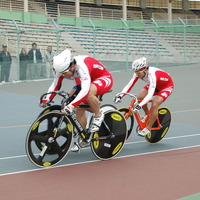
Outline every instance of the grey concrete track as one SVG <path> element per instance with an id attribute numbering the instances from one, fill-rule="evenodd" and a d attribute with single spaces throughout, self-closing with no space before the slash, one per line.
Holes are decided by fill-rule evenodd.
<path id="1" fill-rule="evenodd" d="M 24 171 L 38 170 L 28 159 L 25 152 L 25 140 L 28 129 L 41 111 L 38 105 L 40 95 L 46 92 L 52 80 L 25 82 L 21 83 L 0 85 L 0 106 L 1 110 L 0 119 L 0 175 L 24 172 Z M 161 151 L 166 151 L 174 149 L 185 148 L 193 146 L 200 146 L 200 94 L 199 83 L 200 65 L 194 65 L 167 67 L 161 68 L 170 73 L 174 79 L 175 85 L 175 91 L 163 105 L 164 106 L 169 107 L 172 113 L 172 123 L 168 134 L 159 144 L 151 145 L 146 143 L 143 138 L 136 136 L 134 131 L 118 157 L 150 153 Z M 116 93 L 120 92 L 121 90 L 131 77 L 133 73 L 130 71 L 124 71 L 120 72 L 112 72 L 115 82 L 112 93 L 105 95 L 103 103 L 112 103 L 112 100 Z M 97 160 L 92 154 L 90 149 L 86 147 L 80 154 L 70 153 L 67 156 L 58 166 L 67 165 L 84 162 L 92 162 Z M 71 89 L 74 83 L 69 80 L 64 80 L 62 89 L 68 91 Z M 141 81 L 139 81 L 131 92 L 133 93 L 137 93 L 145 83 Z M 117 107 L 121 107 L 128 106 L 131 98 L 125 97 L 122 103 L 117 105 Z M 55 98 L 56 102 L 60 102 L 58 98 Z"/>

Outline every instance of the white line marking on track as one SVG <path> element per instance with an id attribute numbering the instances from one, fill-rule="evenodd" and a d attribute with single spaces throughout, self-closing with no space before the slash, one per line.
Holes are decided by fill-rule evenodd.
<path id="1" fill-rule="evenodd" d="M 0 127 L 0 129 L 11 128 L 15 128 L 26 127 L 30 127 L 32 125 L 17 125 L 15 126 L 4 126 Z"/>
<path id="2" fill-rule="evenodd" d="M 45 170 L 47 170 L 51 169 L 64 167 L 69 166 L 84 164 L 96 162 L 98 162 L 101 160 L 90 160 L 92 161 L 87 161 L 75 163 L 67 164 L 63 165 L 59 165 L 51 167 L 43 168 L 34 169 L 21 171 L 13 172 L 2 174 L 0 174 L 0 176 L 4 176 L 11 175 L 20 174 L 30 172 Z M 178 148 L 171 149 L 159 151 L 150 152 L 137 154 L 128 155 L 124 156 L 120 156 L 113 159 L 118 159 L 132 157 L 138 156 L 147 155 L 158 153 L 167 152 L 178 150 L 180 150 L 192 148 L 200 147 L 200 145 L 196 145 L 194 146 L 190 146 Z"/>
<path id="3" fill-rule="evenodd" d="M 163 138 L 163 140 L 179 139 L 184 138 L 191 137 L 200 136 L 200 134 L 191 134 L 193 135 L 188 135 L 173 137 Z M 0 158 L 0 160 L 6 160 L 20 158 L 27 157 L 27 155 L 18 155 L 20 156 L 16 156 L 4 157 Z M 138 144 L 142 143 L 146 143 L 146 142 L 144 139 L 143 141 L 131 142 L 126 142 L 125 145 Z M 83 148 L 82 150 L 90 149 L 90 147 L 86 147 L 88 148 Z"/>
<path id="4" fill-rule="evenodd" d="M 198 109 L 191 109 L 187 110 L 175 111 L 171 111 L 171 113 L 180 113 L 187 112 L 200 111 L 199 107 Z"/>
<path id="5" fill-rule="evenodd" d="M 18 128 L 25 127 L 29 127 L 32 125 L 28 124 L 30 125 L 17 125 L 13 126 L 15 125 L 11 126 L 1 126 L 0 129 L 11 128 Z M 186 110 L 176 111 L 172 111 L 170 112 L 174 114 L 175 113 L 191 112 L 196 111 L 200 111 L 200 109 L 189 109 L 191 110 Z"/>
<path id="6" fill-rule="evenodd" d="M 4 157 L 0 158 L 0 160 L 6 160 L 18 158 L 27 157 L 27 155 L 18 155 L 20 156 L 16 156 Z"/>

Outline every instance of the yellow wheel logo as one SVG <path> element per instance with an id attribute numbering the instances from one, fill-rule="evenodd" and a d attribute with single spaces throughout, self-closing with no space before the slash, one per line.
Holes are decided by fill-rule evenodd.
<path id="1" fill-rule="evenodd" d="M 115 148 L 112 153 L 112 155 L 115 155 L 121 148 L 123 144 L 121 141 Z"/>
<path id="2" fill-rule="evenodd" d="M 94 149 L 98 149 L 99 145 L 100 142 L 97 140 L 95 141 L 93 141 L 93 143 Z M 99 137 L 99 134 L 96 132 L 93 136 L 94 139 Z"/>
<path id="3" fill-rule="evenodd" d="M 160 111 L 159 109 L 159 114 L 163 115 L 167 113 L 167 110 L 165 109 L 161 109 Z"/>
<path id="4" fill-rule="evenodd" d="M 166 127 L 161 136 L 162 139 L 166 134 L 169 128 L 170 127 Z"/>
<path id="5" fill-rule="evenodd" d="M 72 132 L 73 126 L 72 124 L 68 123 L 67 126 L 68 131 L 71 132 Z"/>
<path id="6" fill-rule="evenodd" d="M 40 122 L 41 121 L 36 122 L 32 127 L 32 131 L 33 131 L 39 126 Z"/>
<path id="7" fill-rule="evenodd" d="M 111 118 L 117 121 L 122 121 L 122 116 L 118 114 L 114 113 L 112 115 L 111 113 Z"/>
<path id="8" fill-rule="evenodd" d="M 49 110 L 51 109 L 48 109 L 42 114 L 45 114 L 51 111 Z"/>
<path id="9" fill-rule="evenodd" d="M 152 135 L 151 132 L 145 136 L 149 139 L 151 139 Z"/>
<path id="10" fill-rule="evenodd" d="M 51 166 L 51 163 L 49 162 L 44 162 L 43 165 L 45 167 Z"/>

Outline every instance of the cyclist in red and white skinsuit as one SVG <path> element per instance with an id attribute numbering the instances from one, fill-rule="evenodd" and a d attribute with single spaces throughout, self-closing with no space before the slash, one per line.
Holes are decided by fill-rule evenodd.
<path id="1" fill-rule="evenodd" d="M 85 129 L 87 121 L 85 113 L 86 108 L 74 108 L 81 103 L 88 103 L 91 107 L 86 109 L 94 113 L 93 125 L 91 129 L 92 132 L 98 131 L 101 124 L 104 118 L 104 114 L 100 112 L 100 104 L 98 96 L 103 94 L 107 92 L 112 88 L 113 84 L 113 80 L 112 76 L 109 71 L 105 67 L 105 66 L 92 57 L 86 56 L 81 56 L 83 55 L 72 57 L 70 50 L 67 49 L 62 52 L 53 58 L 53 69 L 55 73 L 53 81 L 48 91 L 48 92 L 52 91 L 56 91 L 60 89 L 62 82 L 64 78 L 74 78 L 76 85 L 81 85 L 81 89 L 73 101 L 64 108 L 63 112 L 66 114 L 70 114 L 75 109 L 76 115 L 78 120 Z M 55 95 L 50 95 L 42 102 L 41 106 L 45 106 L 50 100 L 52 100 Z"/>
<path id="2" fill-rule="evenodd" d="M 150 100 L 151 100 L 154 95 L 155 97 L 152 102 L 150 117 L 150 119 L 148 123 L 147 122 L 147 127 L 142 130 L 138 130 L 138 134 L 142 136 L 144 136 L 150 133 L 151 128 L 153 125 L 158 115 L 158 109 L 161 104 L 168 98 L 173 91 L 174 87 L 174 84 L 172 78 L 169 74 L 162 70 L 155 67 L 149 67 L 147 63 L 146 57 L 142 57 L 142 58 L 135 60 L 132 65 L 132 70 L 133 68 L 134 73 L 132 78 L 122 91 L 122 92 L 126 93 L 130 91 L 138 80 L 139 79 L 144 80 L 142 81 L 148 82 L 147 83 L 139 93 L 138 96 L 137 96 L 139 100 L 142 100 L 139 104 L 134 107 L 133 112 L 139 112 L 139 110 L 143 107 L 144 110 L 147 115 L 147 107 L 146 103 Z M 116 103 L 120 102 L 121 99 L 124 95 L 119 96 L 117 94 L 115 98 L 114 97 L 114 102 Z"/>

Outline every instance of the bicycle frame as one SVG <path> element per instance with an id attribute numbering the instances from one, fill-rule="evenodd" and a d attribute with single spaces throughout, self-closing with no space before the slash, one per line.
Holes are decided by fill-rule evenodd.
<path id="1" fill-rule="evenodd" d="M 92 134 L 90 133 L 89 126 L 89 120 L 87 123 L 86 130 L 84 130 L 84 129 L 77 119 L 75 113 L 70 114 L 72 115 L 64 116 L 63 114 L 63 117 L 67 117 L 72 124 L 76 129 L 78 131 L 78 135 L 80 135 L 83 139 L 85 142 L 89 142 L 94 141 L 106 139 L 110 137 L 113 137 L 113 134 L 109 129 L 105 122 L 103 120 L 103 123 L 110 133 L 110 135 L 105 137 L 100 137 L 93 139 L 92 138 Z M 41 103 L 43 99 L 46 95 L 53 94 L 57 94 L 64 98 L 61 101 L 61 108 L 63 108 L 67 101 L 69 103 L 68 99 L 70 99 L 69 94 L 64 91 L 53 91 L 44 94 L 40 97 L 40 101 Z M 76 107 L 86 108 L 84 109 L 91 107 L 87 104 L 81 104 Z M 100 95 L 99 98 L 100 101 L 102 101 L 103 95 Z M 62 118 L 59 123 L 59 127 L 62 122 L 63 120 L 63 118 Z M 108 91 L 111 92 L 112 90 Z M 51 105 L 49 104 L 48 104 L 49 106 Z"/>
<path id="2" fill-rule="evenodd" d="M 121 94 L 125 94 L 131 96 L 129 97 L 133 97 L 133 99 L 132 99 L 130 104 L 128 108 L 129 110 L 128 114 L 124 116 L 126 120 L 127 120 L 130 115 L 134 115 L 135 119 L 137 120 L 138 126 L 140 129 L 140 130 L 144 129 L 147 125 L 148 122 L 150 118 L 150 110 L 148 110 L 148 113 L 146 119 L 143 121 L 141 116 L 140 113 L 135 113 L 132 111 L 134 107 L 134 106 L 137 102 L 141 102 L 143 100 L 138 100 L 136 95 L 135 95 L 128 93 L 118 93 Z M 157 125 L 156 127 L 152 127 L 151 130 L 158 130 L 162 128 L 162 126 L 158 117 L 156 119 Z M 152 102 L 152 100 L 150 100 L 147 104 Z"/>
<path id="3" fill-rule="evenodd" d="M 129 112 L 131 112 L 134 114 L 135 119 L 136 118 L 138 125 L 141 130 L 145 128 L 146 127 L 148 122 L 150 118 L 150 110 L 148 110 L 148 114 L 145 120 L 146 121 L 143 121 L 140 114 L 138 113 L 134 113 L 132 111 L 133 108 L 136 101 L 137 100 L 133 99 L 130 104 L 128 108 L 129 108 Z M 156 127 L 152 127 L 151 130 L 158 130 L 162 127 L 160 121 L 158 117 L 156 119 L 158 126 Z M 148 103 L 152 102 L 152 101 L 151 99 Z M 141 102 L 141 100 L 138 100 L 138 102 Z"/>
<path id="4" fill-rule="evenodd" d="M 92 135 L 90 131 L 91 130 L 84 130 L 83 128 L 77 119 L 75 113 L 72 113 L 72 114 L 68 116 L 68 117 L 71 122 L 76 128 L 78 132 L 78 133 L 85 141 L 86 142 L 96 141 L 101 140 L 105 140 L 109 138 L 112 138 L 114 134 L 110 131 L 109 127 L 106 124 L 104 120 L 102 123 L 110 133 L 110 135 L 96 138 L 92 139 Z"/>

